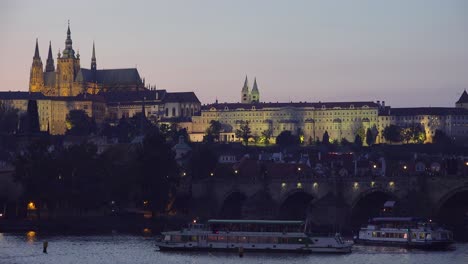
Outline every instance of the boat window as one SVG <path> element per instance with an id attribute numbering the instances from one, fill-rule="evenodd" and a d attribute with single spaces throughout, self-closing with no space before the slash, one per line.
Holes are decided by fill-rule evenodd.
<path id="1" fill-rule="evenodd" d="M 237 243 L 238 241 L 238 237 L 236 236 L 228 236 L 228 242 L 231 243 Z"/>
<path id="2" fill-rule="evenodd" d="M 425 238 L 425 234 L 423 233 L 419 233 L 419 239 L 423 239 L 422 240 Z"/>

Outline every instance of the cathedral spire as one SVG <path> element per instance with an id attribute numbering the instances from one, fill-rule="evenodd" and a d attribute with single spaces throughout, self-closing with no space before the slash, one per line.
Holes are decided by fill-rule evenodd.
<path id="1" fill-rule="evenodd" d="M 244 85 L 241 92 L 241 102 L 244 103 L 250 103 L 250 93 L 248 83 L 248 81 L 247 74 L 244 83 Z"/>
<path id="2" fill-rule="evenodd" d="M 63 51 L 63 53 L 62 57 L 65 58 L 75 58 L 75 53 L 72 47 L 72 43 L 70 26 L 70 22 L 68 21 L 67 37 L 65 43 L 66 47 L 65 48 Z"/>
<path id="3" fill-rule="evenodd" d="M 259 102 L 259 92 L 256 80 L 256 79 L 255 77 L 253 87 L 251 93 L 251 102 Z"/>
<path id="4" fill-rule="evenodd" d="M 48 57 L 46 63 L 46 72 L 53 72 L 55 71 L 54 62 L 52 54 L 51 42 L 49 42 L 49 46 Z"/>
<path id="5" fill-rule="evenodd" d="M 33 59 L 40 59 L 38 44 L 38 39 L 36 38 L 35 54 L 34 55 Z"/>
<path id="6" fill-rule="evenodd" d="M 96 60 L 95 51 L 95 44 L 93 40 L 93 48 L 92 52 L 91 65 L 91 70 L 95 71 L 97 68 Z"/>

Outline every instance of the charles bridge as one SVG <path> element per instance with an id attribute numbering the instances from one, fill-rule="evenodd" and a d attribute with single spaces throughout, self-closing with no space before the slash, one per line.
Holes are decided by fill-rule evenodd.
<path id="1" fill-rule="evenodd" d="M 459 214 L 457 217 L 465 218 L 466 202 L 468 198 L 468 175 L 461 175 L 455 176 L 406 175 L 394 177 L 361 177 L 353 176 L 339 177 L 303 177 L 299 176 L 291 177 L 274 178 L 269 180 L 249 179 L 237 177 L 212 177 L 192 182 L 192 197 L 202 203 L 199 208 L 209 207 L 211 216 L 226 218 L 265 218 L 298 219 L 309 218 L 314 224 L 332 226 L 336 228 L 353 228 L 367 222 L 368 217 L 380 215 L 383 205 L 388 200 L 396 201 L 398 213 L 402 215 L 433 218 L 445 222 L 451 222 L 449 215 L 455 211 Z M 201 215 L 203 210 L 198 210 Z"/>

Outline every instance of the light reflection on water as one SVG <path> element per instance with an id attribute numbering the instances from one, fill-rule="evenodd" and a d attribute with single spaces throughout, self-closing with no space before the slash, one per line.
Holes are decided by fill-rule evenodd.
<path id="1" fill-rule="evenodd" d="M 449 264 L 468 263 L 468 244 L 456 244 L 457 249 L 453 251 L 433 252 L 418 250 L 411 250 L 395 247 L 354 246 L 352 254 L 340 255 L 330 255 L 314 254 L 310 255 L 286 254 L 245 253 L 241 261 L 235 253 L 203 252 L 187 253 L 161 252 L 157 251 L 154 242 L 154 238 L 146 236 L 123 235 L 117 233 L 110 235 L 68 236 L 47 236 L 36 233 L 27 232 L 20 234 L 0 234 L 0 263 L 19 264 L 25 263 L 30 264 L 49 263 L 53 264 L 82 263 L 139 263 L 143 264 L 156 263 L 212 264 L 219 263 L 225 264 L 236 263 L 256 264 L 263 263 L 273 264 L 298 263 L 312 263 L 316 264 L 329 263 L 348 263 L 352 264 L 371 263 L 387 264 L 402 263 L 423 263 L 432 264 L 445 263 Z M 48 254 L 42 254 L 42 241 L 49 241 Z"/>

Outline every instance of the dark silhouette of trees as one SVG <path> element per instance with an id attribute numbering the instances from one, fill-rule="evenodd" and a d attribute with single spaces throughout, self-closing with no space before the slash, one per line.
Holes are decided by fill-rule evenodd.
<path id="1" fill-rule="evenodd" d="M 354 145 L 357 147 L 362 147 L 363 143 L 362 138 L 358 135 L 355 136 Z"/>
<path id="2" fill-rule="evenodd" d="M 241 124 L 239 129 L 237 129 L 235 133 L 237 138 L 239 138 L 244 142 L 247 147 L 248 143 L 248 140 L 252 137 L 251 130 L 250 126 L 248 121 L 246 121 Z"/>
<path id="3" fill-rule="evenodd" d="M 300 140 L 298 136 L 292 134 L 292 132 L 288 130 L 284 130 L 286 131 L 282 131 L 276 138 L 276 144 L 277 144 L 282 147 L 298 145 L 300 144 Z"/>
<path id="4" fill-rule="evenodd" d="M 399 126 L 395 125 L 390 125 L 384 128 L 383 135 L 384 137 L 387 141 L 397 143 L 402 141 L 401 134 L 401 129 Z"/>
<path id="5" fill-rule="evenodd" d="M 366 132 L 366 144 L 369 146 L 373 145 L 375 141 L 375 139 L 374 134 L 373 134 L 371 129 L 369 127 Z"/>
<path id="6" fill-rule="evenodd" d="M 168 207 L 170 203 L 175 197 L 175 189 L 178 179 L 178 166 L 175 160 L 175 154 L 172 152 L 171 147 L 167 142 L 165 137 L 156 129 L 154 129 L 145 136 L 143 143 L 137 151 L 136 169 L 137 168 L 138 181 L 141 187 L 143 198 L 149 201 L 150 205 L 148 206 L 152 209 L 153 213 L 167 213 L 170 209 Z"/>
<path id="7" fill-rule="evenodd" d="M 453 144 L 453 141 L 442 131 L 437 129 L 435 132 L 434 136 L 432 140 L 433 143 L 436 144 L 445 145 L 449 145 Z"/>
<path id="8" fill-rule="evenodd" d="M 207 142 L 211 143 L 219 141 L 220 133 L 222 129 L 222 125 L 219 121 L 213 120 L 210 121 L 210 126 L 207 128 L 206 133 L 204 137 L 204 141 Z"/>
<path id="9" fill-rule="evenodd" d="M 323 135 L 322 140 L 323 144 L 328 145 L 330 142 L 330 138 L 328 132 L 329 131 L 325 131 Z"/>
<path id="10" fill-rule="evenodd" d="M 18 127 L 19 118 L 17 109 L 7 107 L 7 106 L 1 103 L 0 104 L 0 133 L 9 134 L 14 134 L 16 131 Z"/>
<path id="11" fill-rule="evenodd" d="M 89 117 L 84 110 L 71 110 L 66 118 L 67 129 L 66 133 L 67 135 L 82 136 L 87 136 L 91 134 L 96 132 L 96 124 L 93 118 Z"/>

